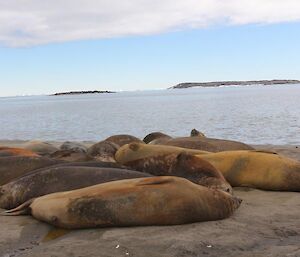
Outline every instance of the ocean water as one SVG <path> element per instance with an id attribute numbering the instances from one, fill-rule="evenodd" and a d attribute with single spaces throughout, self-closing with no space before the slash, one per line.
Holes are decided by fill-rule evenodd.
<path id="1" fill-rule="evenodd" d="M 191 129 L 195 128 L 203 132 L 210 137 L 231 139 L 253 144 L 300 144 L 300 85 L 258 86 L 238 87 L 200 88 L 130 92 L 124 92 L 113 94 L 67 96 L 41 96 L 0 98 L 0 139 L 20 140 L 30 140 L 34 139 L 63 141 L 68 140 L 82 141 L 83 140 L 100 141 L 111 135 L 118 134 L 130 134 L 142 138 L 147 134 L 154 131 L 160 131 L 175 136 L 188 136 Z"/>

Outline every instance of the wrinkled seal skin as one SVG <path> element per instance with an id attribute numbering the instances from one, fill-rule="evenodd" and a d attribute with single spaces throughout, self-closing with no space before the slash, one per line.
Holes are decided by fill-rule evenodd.
<path id="1" fill-rule="evenodd" d="M 130 162 L 124 163 L 124 165 L 139 171 L 149 173 L 153 175 L 160 176 L 173 176 L 182 177 L 187 179 L 197 184 L 205 186 L 216 189 L 222 190 L 226 192 L 232 193 L 232 189 L 230 185 L 219 171 L 208 162 L 194 155 L 193 155 L 184 152 L 180 153 L 168 154 L 162 155 L 158 155 L 146 158 L 140 159 L 135 160 Z"/>
<path id="2" fill-rule="evenodd" d="M 133 142 L 138 143 L 144 143 L 143 141 L 138 138 L 135 137 L 130 135 L 115 135 L 107 138 L 105 141 L 111 142 L 118 145 L 120 147 L 126 144 L 133 143 Z"/>
<path id="3" fill-rule="evenodd" d="M 118 163 L 123 164 L 136 160 L 151 157 L 162 155 L 173 154 L 184 152 L 191 154 L 206 154 L 210 152 L 192 149 L 187 149 L 178 147 L 161 145 L 142 144 L 134 143 L 130 143 L 132 144 L 125 145 L 118 150 L 115 155 L 115 158 Z"/>
<path id="4" fill-rule="evenodd" d="M 229 217 L 239 207 L 241 200 L 224 192 L 197 185 L 185 179 L 177 177 L 154 177 L 152 178 L 144 178 L 132 179 L 110 182 L 72 191 L 51 194 L 37 198 L 7 212 L 7 215 L 17 215 L 30 213 L 37 219 L 61 228 L 73 229 L 82 228 L 128 226 L 165 225 L 176 225 L 195 222 L 217 220 Z"/>
<path id="5" fill-rule="evenodd" d="M 235 150 L 253 150 L 255 149 L 250 146 L 240 142 L 228 140 L 216 139 L 198 136 L 194 137 L 183 137 L 177 138 L 161 141 L 155 141 L 151 143 L 154 144 L 160 144 L 164 145 L 175 146 L 184 148 L 202 150 L 212 152 L 228 151 Z"/>
<path id="6" fill-rule="evenodd" d="M 221 171 L 228 182 L 233 186 L 243 186 L 256 188 L 265 190 L 284 191 L 300 191 L 300 162 L 279 155 L 275 153 L 260 151 L 226 151 L 228 152 L 213 153 L 200 155 L 201 158 L 209 162 L 220 171 Z"/>
<path id="7" fill-rule="evenodd" d="M 143 141 L 147 144 L 154 140 L 160 139 L 163 138 L 167 139 L 171 139 L 172 137 L 168 135 L 161 132 L 153 132 L 144 137 Z"/>
<path id="8" fill-rule="evenodd" d="M 190 136 L 193 137 L 205 137 L 205 134 L 195 129 L 192 129 L 190 133 Z"/>
<path id="9" fill-rule="evenodd" d="M 60 150 L 71 150 L 75 152 L 86 153 L 87 151 L 87 147 L 82 144 L 75 142 L 65 141 L 67 142 L 65 142 L 60 146 Z"/>
<path id="10" fill-rule="evenodd" d="M 57 167 L 45 169 L 17 179 L 7 184 L 0 186 L 0 208 L 7 209 L 11 209 L 16 207 L 33 198 L 56 192 L 67 191 L 86 187 L 102 183 L 118 180 L 145 177 L 150 177 L 151 175 L 145 173 L 123 169 L 103 168 L 72 166 L 66 166 L 64 167 Z"/>
<path id="11" fill-rule="evenodd" d="M 94 160 L 95 159 L 91 156 L 90 156 L 85 152 L 79 152 L 75 150 L 70 149 L 68 150 L 60 150 L 53 153 L 49 155 L 49 157 L 54 159 L 67 161 L 72 162 L 85 162 Z"/>
<path id="12" fill-rule="evenodd" d="M 0 147 L 0 148 L 0 157 L 20 156 L 34 157 L 38 157 L 39 155 L 29 150 L 28 150 L 21 148 L 2 147 Z"/>
<path id="13" fill-rule="evenodd" d="M 112 142 L 108 141 L 101 141 L 97 143 L 88 148 L 87 154 L 90 156 L 91 156 L 96 160 L 107 162 L 115 162 L 115 158 L 114 157 L 116 152 L 119 148 L 120 146 Z"/>
<path id="14" fill-rule="evenodd" d="M 44 157 L 30 157 L 18 156 L 15 156 L 11 157 L 1 157 L 0 160 L 0 185 L 6 184 L 12 180 L 17 178 L 33 170 L 61 163 L 61 161 L 51 159 Z"/>

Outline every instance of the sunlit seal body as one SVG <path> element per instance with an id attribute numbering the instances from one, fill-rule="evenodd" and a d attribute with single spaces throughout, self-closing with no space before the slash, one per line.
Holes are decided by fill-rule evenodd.
<path id="1" fill-rule="evenodd" d="M 178 147 L 162 145 L 141 144 L 137 143 L 132 143 L 123 146 L 116 152 L 115 157 L 116 161 L 121 164 L 127 163 L 133 161 L 150 157 L 172 154 L 178 154 L 182 152 L 185 152 L 191 154 L 206 154 L 210 152 L 192 149 L 187 149 Z"/>
<path id="2" fill-rule="evenodd" d="M 4 157 L 19 156 L 36 157 L 40 156 L 39 155 L 29 150 L 28 150 L 21 148 L 4 147 L 0 147 L 0 157 Z"/>
<path id="3" fill-rule="evenodd" d="M 149 134 L 144 137 L 143 141 L 147 144 L 154 140 L 160 139 L 163 138 L 167 139 L 171 139 L 172 137 L 168 135 L 161 132 L 153 132 Z"/>
<path id="4" fill-rule="evenodd" d="M 210 189 L 193 183 L 185 179 L 177 177 L 155 177 L 151 178 L 144 178 L 132 179 L 110 182 L 72 191 L 51 194 L 34 199 L 12 210 L 5 212 L 9 215 L 16 215 L 30 213 L 37 219 L 61 228 L 73 229 L 80 228 L 105 227 L 128 226 L 165 225 L 176 225 L 195 222 L 217 220 L 229 217 L 239 207 L 241 200 L 222 191 Z"/>
<path id="5" fill-rule="evenodd" d="M 151 175 L 145 173 L 123 169 L 107 168 L 84 167 L 76 166 L 63 166 L 61 167 L 52 167 L 46 168 L 40 171 L 25 175 L 4 185 L 0 186 L 0 208 L 9 209 L 14 208 L 23 203 L 33 198 L 56 192 L 67 191 L 87 187 L 93 185 L 117 180 L 144 177 L 150 177 Z"/>
<path id="6" fill-rule="evenodd" d="M 60 146 L 60 150 L 72 150 L 73 152 L 77 152 L 86 153 L 87 151 L 87 147 L 82 144 L 75 142 L 65 141 L 67 142 L 65 142 Z"/>
<path id="7" fill-rule="evenodd" d="M 131 168 L 135 170 L 152 174 L 158 176 L 174 176 L 183 177 L 197 184 L 205 186 L 216 189 L 219 189 L 227 192 L 232 193 L 232 189 L 230 185 L 219 171 L 208 162 L 194 155 L 190 154 L 186 152 L 168 153 L 157 152 L 150 156 L 143 157 L 139 158 L 126 162 L 122 162 L 120 158 L 116 157 L 122 164 Z"/>
<path id="8" fill-rule="evenodd" d="M 31 141 L 25 144 L 24 143 L 24 148 L 31 151 L 36 153 L 40 155 L 48 155 L 55 152 L 59 150 L 58 148 L 49 143 L 40 141 Z"/>
<path id="9" fill-rule="evenodd" d="M 104 140 L 106 141 L 114 143 L 121 147 L 122 146 L 126 144 L 133 143 L 133 142 L 140 143 L 144 143 L 143 141 L 136 137 L 129 135 L 123 134 L 125 135 L 116 135 L 109 137 L 106 139 Z"/>
<path id="10" fill-rule="evenodd" d="M 0 185 L 6 184 L 12 180 L 17 178 L 33 170 L 61 163 L 61 161 L 51 159 L 43 157 L 29 157 L 19 156 L 16 156 L 12 157 L 1 157 L 0 160 Z"/>
<path id="11" fill-rule="evenodd" d="M 200 155 L 201 158 L 209 162 L 220 171 L 221 171 L 228 182 L 233 186 L 246 186 L 265 190 L 286 191 L 300 191 L 300 162 L 279 155 L 275 153 L 260 151 L 227 151 L 218 153 L 204 154 Z"/>
<path id="12" fill-rule="evenodd" d="M 204 137 L 196 136 L 198 137 L 183 137 L 170 139 L 166 141 L 158 142 L 152 142 L 152 144 L 160 144 L 185 148 L 201 150 L 212 152 L 216 152 L 234 150 L 255 150 L 252 147 L 240 142 L 228 140 L 216 139 Z"/>
<path id="13" fill-rule="evenodd" d="M 114 157 L 116 152 L 119 148 L 120 146 L 112 142 L 106 141 L 101 141 L 97 143 L 88 148 L 87 154 L 92 157 L 96 160 L 103 161 L 111 162 L 115 162 L 115 157 Z"/>

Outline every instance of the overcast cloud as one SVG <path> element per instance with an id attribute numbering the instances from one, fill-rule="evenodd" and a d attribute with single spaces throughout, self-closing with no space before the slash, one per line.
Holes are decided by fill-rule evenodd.
<path id="1" fill-rule="evenodd" d="M 55 42 L 88 39 L 96 39 L 137 35 L 148 35 L 190 28 L 200 28 L 212 26 L 216 24 L 237 25 L 256 23 L 263 24 L 298 21 L 300 20 L 300 0 L 294 0 L 169 0 L 44 0 L 0 0 L 0 44 L 15 47 L 30 46 Z"/>

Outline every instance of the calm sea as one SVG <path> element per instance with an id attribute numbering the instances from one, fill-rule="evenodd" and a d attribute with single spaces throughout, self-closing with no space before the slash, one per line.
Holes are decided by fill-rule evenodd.
<path id="1" fill-rule="evenodd" d="M 232 139 L 255 144 L 300 144 L 300 85 L 258 86 L 238 87 L 203 88 L 171 90 L 143 91 L 139 92 L 124 92 L 112 94 L 69 96 L 43 96 L 0 98 L 0 139 L 20 139 L 25 140 L 29 139 L 54 140 L 62 141 L 67 140 L 88 140 L 99 141 L 111 135 L 118 134 L 131 134 L 142 138 L 148 133 L 155 131 L 161 131 L 174 136 L 188 136 L 191 129 L 196 128 L 210 137 Z"/>

